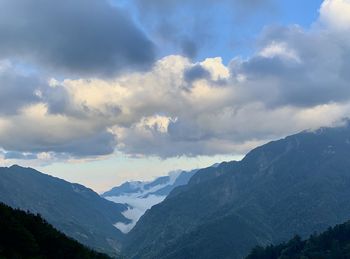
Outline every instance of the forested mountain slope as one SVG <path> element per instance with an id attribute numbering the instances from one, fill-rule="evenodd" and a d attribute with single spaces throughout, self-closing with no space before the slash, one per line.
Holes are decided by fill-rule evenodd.
<path id="1" fill-rule="evenodd" d="M 316 131 L 307 131 L 272 142 L 252 150 L 242 161 L 223 163 L 217 167 L 199 170 L 191 179 L 188 185 L 177 188 L 161 203 L 155 206 L 144 215 L 129 234 L 123 251 L 132 258 L 241 258 L 247 255 L 253 246 L 260 245 L 276 244 L 289 239 L 296 234 L 306 237 L 315 231 L 322 231 L 328 227 L 348 220 L 350 215 L 350 129 L 348 125 L 336 128 L 323 128 Z"/>
<path id="2" fill-rule="evenodd" d="M 90 247 L 113 255 L 118 253 L 123 235 L 118 229 L 113 226 L 116 222 L 130 222 L 121 213 L 128 208 L 125 205 L 113 203 L 104 199 L 90 189 L 78 184 L 73 184 L 51 176 L 43 174 L 31 168 L 25 168 L 18 166 L 0 168 L 0 201 L 14 208 L 18 208 L 39 214 L 53 226 L 67 235 Z"/>
<path id="3" fill-rule="evenodd" d="M 247 258 L 248 259 L 294 259 L 298 258 L 309 259 L 346 259 L 350 258 L 350 221 L 346 222 L 346 223 L 330 228 L 326 231 L 318 235 L 314 234 L 309 238 L 303 241 L 298 235 L 286 243 L 283 243 L 275 246 L 259 247 L 254 248 Z"/>
<path id="4" fill-rule="evenodd" d="M 69 238 L 55 229 L 38 215 L 30 214 L 20 210 L 15 210 L 1 203 L 0 204 L 0 258 L 21 258 L 60 259 L 64 258 L 85 259 L 106 259 L 110 257 L 93 251 L 85 247 L 74 240 Z"/>

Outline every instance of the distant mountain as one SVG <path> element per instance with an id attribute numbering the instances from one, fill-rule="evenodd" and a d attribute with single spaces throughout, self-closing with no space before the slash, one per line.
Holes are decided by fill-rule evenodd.
<path id="1" fill-rule="evenodd" d="M 236 258 L 243 258 L 256 245 L 276 244 L 289 239 L 296 234 L 306 237 L 316 231 L 322 231 L 330 226 L 344 222 L 350 218 L 350 128 L 348 123 L 345 127 L 325 128 L 315 131 L 306 131 L 281 140 L 268 143 L 251 151 L 242 161 L 223 163 L 218 166 L 199 170 L 191 179 L 188 184 L 174 189 L 163 202 L 154 206 L 144 214 L 128 235 L 123 250 L 130 258 Z"/>
<path id="2" fill-rule="evenodd" d="M 85 247 L 74 240 L 69 238 L 55 229 L 38 215 L 29 214 L 23 211 L 13 209 L 1 203 L 0 204 L 0 258 L 26 258 L 59 259 L 65 258 L 66 259 L 72 258 L 77 259 L 106 259 L 110 257 L 93 251 Z"/>
<path id="3" fill-rule="evenodd" d="M 306 240 L 302 240 L 298 235 L 286 243 L 283 243 L 275 246 L 259 247 L 254 248 L 247 258 L 248 259 L 294 259 L 298 258 L 313 259 L 350 259 L 350 221 L 345 223 L 331 228 L 319 235 L 315 234 Z"/>
<path id="4" fill-rule="evenodd" d="M 131 220 L 131 222 L 126 224 L 123 222 L 119 222 L 114 225 L 124 233 L 128 233 L 135 225 L 139 219 L 145 212 L 146 210 L 163 201 L 170 192 L 175 188 L 182 185 L 186 185 L 197 170 L 193 170 L 191 171 L 175 171 L 168 174 L 170 175 L 157 178 L 153 181 L 149 182 L 143 182 L 139 181 L 127 182 L 102 194 L 102 196 L 111 201 L 118 203 L 122 203 L 128 205 L 128 210 L 122 212 L 124 216 Z"/>
<path id="5" fill-rule="evenodd" d="M 73 184 L 51 176 L 43 174 L 31 168 L 25 168 L 18 166 L 0 168 L 0 201 L 14 208 L 18 208 L 32 212 L 41 214 L 49 223 L 67 235 L 90 247 L 112 255 L 116 254 L 120 247 L 121 240 L 123 235 L 118 229 L 113 226 L 116 222 L 130 223 L 131 222 L 120 213 L 128 208 L 126 205 L 117 204 L 104 199 L 90 189 L 78 184 Z"/>

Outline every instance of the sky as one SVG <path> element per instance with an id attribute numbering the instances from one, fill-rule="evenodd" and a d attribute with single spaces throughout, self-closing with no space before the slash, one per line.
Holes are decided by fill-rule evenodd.
<path id="1" fill-rule="evenodd" d="M 220 1 L 206 0 L 64 0 L 60 1 L 44 0 L 0 0 L 0 165 L 7 166 L 14 164 L 33 167 L 43 172 L 74 182 L 78 182 L 101 192 L 128 180 L 148 180 L 178 169 L 188 170 L 212 165 L 217 162 L 240 159 L 253 148 L 267 142 L 307 129 L 337 125 L 350 116 L 350 0 L 303 1 L 299 0 L 224 0 Z"/>

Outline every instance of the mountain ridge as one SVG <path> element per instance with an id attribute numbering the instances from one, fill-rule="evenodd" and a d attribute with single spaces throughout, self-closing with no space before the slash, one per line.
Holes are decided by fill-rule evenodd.
<path id="1" fill-rule="evenodd" d="M 350 207 L 349 203 L 350 191 L 350 160 L 350 128 L 348 122 L 344 127 L 324 128 L 314 131 L 304 131 L 277 141 L 270 142 L 249 152 L 242 161 L 224 163 L 215 168 L 208 168 L 200 170 L 193 176 L 187 185 L 175 189 L 164 201 L 145 213 L 128 236 L 124 250 L 131 258 L 176 258 L 190 254 L 195 258 L 240 258 L 246 255 L 253 246 L 271 244 L 286 240 L 295 234 L 299 234 L 304 237 L 315 231 L 323 230 L 332 225 L 343 222 L 350 218 Z M 213 226 L 221 226 L 222 236 Z M 243 232 L 245 241 L 240 240 Z M 234 246 L 238 249 L 228 249 Z M 234 231 L 239 227 L 240 232 Z"/>
<path id="2" fill-rule="evenodd" d="M 123 211 L 127 209 L 126 205 L 118 204 L 105 200 L 92 190 L 79 184 L 73 184 L 61 179 L 48 175 L 42 173 L 32 168 L 24 168 L 17 165 L 9 167 L 4 167 L 0 168 L 0 201 L 14 208 L 18 208 L 42 215 L 49 223 L 67 235 L 90 247 L 112 255 L 117 254 L 120 249 L 121 241 L 124 235 L 112 225 L 119 220 L 126 223 L 130 222 L 122 214 Z"/>

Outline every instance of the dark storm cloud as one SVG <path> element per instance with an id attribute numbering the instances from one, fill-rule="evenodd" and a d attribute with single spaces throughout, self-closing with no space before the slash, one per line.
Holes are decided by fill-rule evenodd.
<path id="1" fill-rule="evenodd" d="M 80 121 L 85 120 L 89 120 L 89 114 L 102 119 L 103 116 L 114 116 L 120 112 L 118 107 L 110 105 L 106 107 L 106 114 L 96 114 L 98 111 L 87 110 L 83 107 L 75 107 L 69 94 L 63 86 L 58 83 L 50 86 L 48 83 L 33 74 L 23 74 L 14 67 L 9 66 L 7 67 L 0 67 L 0 123 L 4 120 L 12 123 L 0 125 L 0 148 L 7 151 L 0 151 L 4 159 L 12 159 L 29 160 L 38 159 L 37 154 L 41 152 L 54 152 L 57 154 L 66 154 L 74 157 L 97 156 L 109 154 L 113 152 L 116 144 L 115 139 L 113 134 L 107 131 L 105 127 L 100 126 L 96 129 L 85 129 L 91 124 L 82 122 L 81 126 L 70 126 L 75 123 L 79 125 Z M 33 112 L 27 117 L 25 109 L 29 107 L 34 107 L 39 104 L 44 105 L 47 109 L 47 113 L 42 114 L 41 111 Z M 70 120 L 71 118 L 72 122 L 63 127 L 55 120 Z M 34 122 L 30 120 L 41 116 L 42 120 Z M 79 129 L 79 134 L 73 133 Z"/>
<path id="2" fill-rule="evenodd" d="M 255 98 L 260 99 L 268 93 L 278 93 L 274 97 L 265 99 L 265 104 L 269 106 L 278 106 L 289 105 L 301 107 L 308 107 L 335 102 L 339 102 L 348 101 L 350 97 L 350 89 L 348 83 L 349 75 L 343 71 L 350 71 L 350 63 L 348 59 L 350 51 L 350 45 L 348 40 L 341 40 L 343 36 L 335 33 L 322 31 L 315 33 L 307 33 L 299 28 L 293 26 L 291 27 L 271 27 L 265 31 L 260 41 L 261 47 L 264 48 L 272 45 L 280 46 L 282 52 L 275 56 L 267 57 L 259 55 L 246 60 L 239 65 L 237 70 L 231 73 L 245 74 L 250 90 L 250 95 L 255 96 Z"/>
<path id="3" fill-rule="evenodd" d="M 35 93 L 36 89 L 40 89 L 41 83 L 39 79 L 33 76 L 27 76 L 19 74 L 9 69 L 0 70 L 0 115 L 7 115 L 16 114 L 19 109 L 27 105 L 32 104 L 39 101 L 39 97 Z"/>
<path id="4" fill-rule="evenodd" d="M 36 142 L 36 148 L 30 147 L 23 144 L 21 145 L 19 144 L 15 146 L 16 151 L 0 151 L 0 153 L 4 159 L 31 160 L 39 159 L 37 153 L 46 152 L 54 152 L 58 157 L 67 158 L 72 157 L 76 158 L 106 155 L 113 153 L 116 143 L 114 135 L 106 131 L 102 131 L 94 134 L 93 135 L 75 139 L 66 143 L 56 143 L 58 144 L 49 148 L 46 145 L 48 144 L 40 143 Z M 4 148 L 10 148 L 5 143 Z"/>
<path id="5" fill-rule="evenodd" d="M 5 158 L 10 159 L 32 159 L 35 154 L 43 152 L 53 152 L 57 154 L 66 154 L 72 157 L 86 157 L 106 155 L 113 153 L 116 143 L 115 136 L 109 132 L 103 130 L 95 132 L 94 133 L 68 140 L 49 139 L 35 135 L 26 136 L 26 141 L 23 141 L 23 137 L 19 132 L 20 130 L 14 129 L 12 134 L 8 133 L 8 137 L 13 139 L 1 139 L 1 147 L 5 150 L 13 150 L 15 151 L 2 152 Z M 29 129 L 36 126 L 34 125 L 27 125 L 28 130 Z M 17 133 L 17 139 L 15 139 Z"/>
<path id="6" fill-rule="evenodd" d="M 190 82 L 192 82 L 199 79 L 206 79 L 210 78 L 210 72 L 204 68 L 200 65 L 196 65 L 192 67 L 186 70 L 185 69 L 184 76 L 185 81 Z"/>
<path id="7" fill-rule="evenodd" d="M 109 132 L 105 131 L 101 131 L 89 136 L 72 140 L 72 141 L 56 147 L 52 151 L 63 153 L 68 153 L 76 157 L 96 156 L 107 155 L 113 153 L 115 148 L 116 144 L 115 136 Z"/>
<path id="8" fill-rule="evenodd" d="M 169 125 L 168 130 L 169 134 L 174 141 L 187 141 L 192 142 L 209 139 L 211 137 L 209 133 L 208 135 L 208 132 L 201 131 L 200 126 L 196 125 L 196 122 L 186 118 L 181 118 L 183 119 L 179 119 L 175 122 L 171 122 Z"/>
<path id="9" fill-rule="evenodd" d="M 69 95 L 65 89 L 61 86 L 55 86 L 57 87 L 52 87 L 44 89 L 43 92 L 43 98 L 42 98 L 47 104 L 49 112 L 53 114 L 67 114 L 71 115 L 70 109 L 71 103 L 71 101 Z"/>
<path id="10" fill-rule="evenodd" d="M 184 0 L 166 0 L 168 1 L 160 0 L 135 0 L 139 7 L 145 10 L 157 12 L 164 11 L 162 12 L 171 11 L 180 6 L 183 6 L 187 4 L 194 6 L 198 8 L 206 8 L 211 5 L 211 7 L 215 7 L 215 3 L 216 4 L 224 3 L 233 8 L 239 9 L 243 9 L 247 12 L 252 13 L 256 12 L 256 9 L 264 6 L 269 5 L 275 2 L 274 0 L 224 0 L 219 2 L 214 0 L 190 0 L 186 1 Z M 240 15 L 246 15 L 245 13 Z"/>
<path id="11" fill-rule="evenodd" d="M 48 108 L 48 112 L 52 114 L 61 114 L 82 116 L 83 114 L 73 110 L 71 106 L 69 94 L 67 92 L 62 86 L 50 87 L 48 83 L 37 75 L 33 74 L 25 74 L 17 70 L 15 67 L 12 66 L 4 69 L 0 69 L 0 115 L 4 115 L 7 116 L 19 114 L 21 109 L 42 102 L 46 104 Z"/>
<path id="12" fill-rule="evenodd" d="M 165 1 L 161 0 L 134 0 L 142 22 L 145 26 L 146 30 L 155 35 L 155 38 L 160 39 L 160 45 L 166 44 L 174 46 L 182 54 L 190 58 L 195 58 L 203 48 L 219 43 L 221 37 L 227 44 L 235 35 L 227 35 L 232 33 L 232 28 L 243 22 L 248 20 L 259 11 L 269 10 L 270 14 L 274 6 L 275 0 L 225 0 L 221 1 L 207 0 L 169 0 Z"/>
<path id="13" fill-rule="evenodd" d="M 38 64 L 45 68 L 56 69 L 78 75 L 93 75 L 97 76 L 114 74 L 122 69 L 139 68 L 147 68 L 153 61 L 155 57 L 153 44 L 122 10 L 111 6 L 106 0 L 64 0 L 60 1 L 44 0 L 29 0 L 25 1 L 15 0 L 0 0 L 0 58 L 10 58 L 14 57 Z"/>
<path id="14" fill-rule="evenodd" d="M 33 160 L 38 158 L 39 157 L 35 154 L 29 153 L 23 153 L 14 151 L 10 151 L 8 152 L 2 152 L 4 157 L 4 159 L 12 159 L 29 160 Z"/>
<path id="15" fill-rule="evenodd" d="M 349 30 L 327 30 L 318 27 L 316 22 L 308 31 L 297 26 L 284 27 L 266 27 L 256 43 L 254 54 L 246 58 L 234 57 L 227 67 L 221 59 L 206 59 L 202 64 L 177 55 L 171 55 L 160 60 L 150 71 L 138 73 L 126 73 L 120 78 L 101 80 L 76 79 L 50 82 L 50 88 L 46 82 L 42 87 L 39 78 L 22 75 L 15 79 L 8 68 L 1 78 L 0 87 L 0 156 L 6 157 L 2 149 L 9 151 L 7 157 L 29 159 L 30 155 L 48 152 L 63 159 L 88 157 L 111 154 L 115 149 L 128 155 L 168 157 L 243 153 L 260 143 L 306 129 L 329 125 L 350 114 L 350 43 Z M 211 22 L 221 16 L 212 17 L 208 14 L 214 1 L 148 0 L 138 2 L 152 29 L 156 30 L 161 39 L 175 44 L 188 56 L 193 57 L 212 35 L 216 36 L 218 42 L 228 39 L 216 34 Z M 261 8 L 263 1 L 248 1 L 241 2 L 244 12 L 254 12 L 254 8 Z M 25 113 L 8 114 L 34 102 L 44 102 Z M 39 56 L 22 51 L 17 56 L 31 58 Z M 195 15 L 188 17 L 186 11 L 189 6 Z M 227 7 L 239 1 L 224 1 Z M 16 24 L 21 24 L 19 15 Z M 61 28 L 66 32 L 72 29 Z M 0 16 L 0 21 L 7 20 Z M 35 95 L 37 89 L 41 90 Z"/>
<path id="16" fill-rule="evenodd" d="M 181 47 L 182 53 L 186 56 L 190 58 L 193 58 L 197 56 L 198 52 L 198 46 L 196 42 L 192 40 L 188 40 L 184 39 L 181 42 Z"/>

